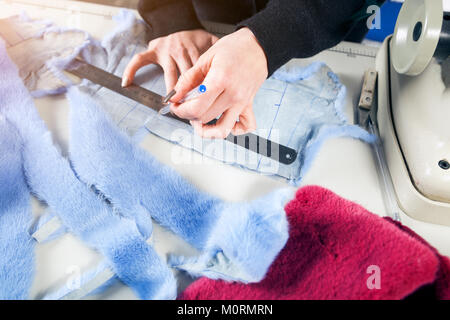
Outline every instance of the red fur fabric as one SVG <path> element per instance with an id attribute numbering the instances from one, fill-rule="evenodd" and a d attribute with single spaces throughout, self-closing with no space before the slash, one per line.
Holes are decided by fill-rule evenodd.
<path id="1" fill-rule="evenodd" d="M 427 292 L 425 296 L 441 299 L 450 299 L 450 260 L 442 256 L 411 230 L 388 218 L 381 218 L 369 212 L 362 207 L 340 197 L 328 190 L 315 186 L 310 186 L 299 189 L 294 200 L 287 204 L 285 208 L 290 226 L 290 237 L 285 247 L 272 265 L 265 279 L 259 283 L 246 285 L 202 278 L 193 283 L 181 294 L 180 299 L 190 300 L 199 299 L 238 299 L 247 300 L 260 299 L 264 300 L 287 299 L 401 299 L 414 296 L 414 292 Z"/>

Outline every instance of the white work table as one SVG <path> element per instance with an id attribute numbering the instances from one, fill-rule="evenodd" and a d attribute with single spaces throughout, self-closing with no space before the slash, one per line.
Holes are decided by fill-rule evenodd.
<path id="1" fill-rule="evenodd" d="M 361 205 L 373 213 L 384 216 L 385 212 L 374 159 L 370 147 L 363 142 L 345 138 L 328 140 L 323 146 L 310 170 L 303 181 L 302 185 L 319 185 Z M 174 155 L 180 154 L 180 147 L 150 134 L 141 141 L 141 146 L 165 164 L 174 168 L 197 187 L 221 198 L 230 201 L 249 200 L 280 187 L 287 187 L 286 181 L 269 177 L 227 165 L 217 161 L 205 158 L 196 152 L 192 152 L 192 163 L 179 163 Z M 114 28 L 115 24 L 111 17 L 117 13 L 119 8 L 65 0 L 28 0 L 14 1 L 2 0 L 0 4 L 0 18 L 18 14 L 24 11 L 32 18 L 53 20 L 57 25 L 72 27 L 85 30 L 98 40 Z M 71 277 L 97 263 L 101 257 L 72 236 L 67 235 L 48 243 L 38 245 L 36 251 L 37 272 L 35 282 L 32 289 L 32 298 L 39 298 L 53 287 L 59 285 Z M 55 143 L 59 144 L 63 151 L 67 149 L 69 138 L 68 121 L 68 106 L 64 95 L 35 99 L 39 112 L 53 134 Z M 334 53 L 328 52 L 313 58 L 315 60 L 325 60 L 348 88 L 347 115 L 353 118 L 352 107 L 358 100 L 362 73 L 358 70 L 353 70 L 344 61 L 329 59 Z M 443 255 L 450 255 L 450 228 L 416 221 L 403 214 L 400 221 L 411 228 L 437 248 Z M 169 252 L 188 254 L 193 250 L 177 237 L 159 227 L 155 227 L 155 248 L 163 256 Z M 131 290 L 121 285 L 117 285 L 95 298 L 112 299 L 131 299 L 135 298 Z M 36 216 L 46 210 L 35 200 L 33 207 Z M 180 275 L 181 287 L 187 283 L 186 278 Z M 307 63 L 309 60 L 298 63 Z"/>

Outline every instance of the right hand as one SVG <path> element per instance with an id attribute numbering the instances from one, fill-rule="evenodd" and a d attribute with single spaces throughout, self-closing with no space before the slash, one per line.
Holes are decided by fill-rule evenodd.
<path id="1" fill-rule="evenodd" d="M 267 77 L 268 73 L 267 59 L 264 50 L 251 30 L 244 27 L 218 40 L 208 51 L 203 54 L 195 65 L 180 77 L 175 87 L 176 93 L 171 99 L 171 112 L 181 118 L 190 120 L 195 132 L 205 138 L 225 138 L 231 133 L 238 135 L 255 130 L 257 124 L 253 109 L 253 100 L 259 89 Z M 191 90 L 200 85 L 201 83 L 208 89 L 197 98 L 181 103 L 177 103 Z M 219 118 L 215 124 L 208 124 L 212 120 Z"/>
<path id="2" fill-rule="evenodd" d="M 167 94 L 173 89 L 178 79 L 178 75 L 182 74 L 193 66 L 202 54 L 208 50 L 218 39 L 217 37 L 204 30 L 198 29 L 199 30 L 183 31 L 179 32 L 155 39 L 149 42 L 147 51 L 135 55 L 128 64 L 122 76 L 122 86 L 126 87 L 131 84 L 137 71 L 142 67 L 149 64 L 157 64 L 161 66 L 164 72 L 166 88 Z"/>

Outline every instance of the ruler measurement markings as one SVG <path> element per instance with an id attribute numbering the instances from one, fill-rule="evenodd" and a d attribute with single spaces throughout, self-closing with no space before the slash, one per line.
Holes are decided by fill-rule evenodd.
<path id="1" fill-rule="evenodd" d="M 81 78 L 87 79 L 94 83 L 127 97 L 157 112 L 165 106 L 162 102 L 163 97 L 145 88 L 133 84 L 126 88 L 122 87 L 120 78 L 108 72 L 91 65 L 80 60 L 77 60 L 73 68 L 67 71 Z M 293 149 L 261 137 L 252 133 L 248 133 L 239 137 L 231 134 L 224 139 L 248 150 L 277 161 L 287 165 L 291 164 L 297 159 L 297 152 Z M 179 118 L 171 113 L 164 115 L 187 124 L 190 124 L 188 120 Z M 248 141 L 254 141 L 257 145 L 251 145 Z M 274 155 L 271 150 L 278 150 L 279 152 Z M 213 124 L 217 121 L 213 121 L 208 124 Z"/>

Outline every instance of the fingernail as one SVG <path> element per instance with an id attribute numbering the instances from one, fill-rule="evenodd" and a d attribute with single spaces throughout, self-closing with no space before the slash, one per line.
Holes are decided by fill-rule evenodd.
<path id="1" fill-rule="evenodd" d="M 160 109 L 158 113 L 161 115 L 163 115 L 167 114 L 171 111 L 170 109 L 170 105 L 168 105 Z"/>
<path id="2" fill-rule="evenodd" d="M 176 92 L 174 88 L 172 91 L 171 90 L 167 96 L 165 96 L 165 99 L 164 97 L 163 101 L 164 104 L 168 103 L 168 102 L 176 93 Z"/>
<path id="3" fill-rule="evenodd" d="M 122 80 L 121 86 L 124 87 L 126 87 L 128 84 L 128 78 L 127 77 L 123 77 Z"/>

